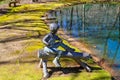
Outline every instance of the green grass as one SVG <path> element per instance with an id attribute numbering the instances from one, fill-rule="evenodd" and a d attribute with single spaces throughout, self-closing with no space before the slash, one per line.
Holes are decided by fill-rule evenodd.
<path id="1" fill-rule="evenodd" d="M 0 80 L 39 80 L 41 78 L 42 74 L 41 73 L 41 69 L 37 68 L 37 66 L 34 62 L 34 64 L 31 63 L 19 64 L 15 63 L 17 64 L 9 64 L 0 66 L 0 73 L 1 71 L 0 76 Z"/>
<path id="2" fill-rule="evenodd" d="M 1 71 L 0 76 L 0 80 L 23 80 L 21 79 L 28 80 L 37 80 L 41 79 L 43 74 L 42 73 L 42 69 L 38 68 L 37 67 L 37 63 L 17 63 L 16 61 L 16 64 L 12 64 L 2 65 L 0 67 L 0 73 Z M 56 75 L 58 76 L 53 75 L 53 77 L 51 77 L 47 80 L 64 80 L 62 79 L 69 80 L 111 80 L 110 75 L 109 73 L 103 70 L 97 66 L 94 67 L 99 69 L 97 70 L 92 71 L 94 72 L 89 73 L 84 70 L 80 71 L 82 72 L 76 73 L 67 74 L 65 75 L 66 74 L 62 75 Z"/>
<path id="3" fill-rule="evenodd" d="M 108 74 L 104 73 L 104 71 L 99 71 L 91 73 L 83 72 L 77 74 L 73 74 L 68 77 L 64 76 L 66 77 L 63 76 L 55 77 L 48 79 L 51 80 L 64 80 L 62 79 L 69 80 L 112 80 L 110 79 Z M 108 76 L 103 76 L 106 75 Z"/>

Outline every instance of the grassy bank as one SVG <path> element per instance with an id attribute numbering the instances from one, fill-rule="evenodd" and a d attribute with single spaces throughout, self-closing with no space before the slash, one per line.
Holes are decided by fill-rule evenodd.
<path id="1" fill-rule="evenodd" d="M 13 8 L 9 8 L 9 11 L 6 13 L 1 15 L 0 18 L 0 32 L 3 34 L 0 34 L 0 47 L 1 51 L 0 53 L 3 53 L 4 51 L 4 54 L 0 54 L 1 60 L 0 58 L 0 62 L 5 61 L 10 61 L 13 63 L 7 63 L 9 64 L 3 63 L 5 64 L 0 64 L 0 80 L 23 80 L 21 79 L 28 80 L 38 80 L 42 78 L 42 70 L 39 68 L 37 68 L 38 60 L 38 59 L 36 56 L 36 52 L 38 49 L 42 49 L 44 46 L 44 45 L 41 40 L 43 36 L 49 32 L 47 25 L 39 18 L 44 15 L 47 11 L 64 5 L 64 3 L 43 3 L 41 4 L 32 4 L 22 5 L 18 7 Z M 74 72 L 74 70 L 67 73 L 62 74 L 56 73 L 60 71 L 55 72 L 52 77 L 49 78 L 49 80 L 63 80 L 61 79 L 70 80 L 111 80 L 111 78 L 110 74 L 92 62 L 93 63 L 89 63 L 93 68 L 94 69 L 92 73 L 88 73 L 84 70 L 76 70 L 76 72 Z M 63 59 L 60 61 L 63 61 L 62 64 L 65 68 L 65 66 L 69 67 L 75 65 L 74 61 L 67 59 Z M 49 64 L 50 65 L 54 66 L 53 65 L 50 61 Z M 68 44 L 70 44 L 66 42 L 66 41 L 64 42 Z"/>

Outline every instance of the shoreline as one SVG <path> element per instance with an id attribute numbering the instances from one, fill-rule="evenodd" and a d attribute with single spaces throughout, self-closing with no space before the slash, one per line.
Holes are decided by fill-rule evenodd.
<path id="1" fill-rule="evenodd" d="M 86 52 L 90 54 L 91 54 L 91 55 L 93 59 L 96 63 L 98 65 L 105 70 L 108 71 L 115 80 L 119 80 L 120 78 L 119 73 L 118 73 L 112 68 L 111 67 L 109 63 L 100 57 L 98 56 L 96 52 L 99 52 L 97 50 L 93 50 L 93 49 L 87 46 L 84 45 L 86 44 L 82 42 L 76 38 L 73 37 L 68 35 L 61 29 L 58 31 L 58 35 L 60 35 L 63 39 L 67 40 L 68 43 L 71 43 L 69 44 L 75 47 L 84 52 Z"/>

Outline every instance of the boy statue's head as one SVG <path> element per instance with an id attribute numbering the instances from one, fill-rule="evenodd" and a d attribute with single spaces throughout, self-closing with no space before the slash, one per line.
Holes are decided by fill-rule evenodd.
<path id="1" fill-rule="evenodd" d="M 52 23 L 49 25 L 50 31 L 52 34 L 56 34 L 59 28 L 58 24 L 54 23 Z"/>

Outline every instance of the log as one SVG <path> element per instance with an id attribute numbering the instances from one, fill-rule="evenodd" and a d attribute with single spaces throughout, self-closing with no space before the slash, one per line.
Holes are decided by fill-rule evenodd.
<path id="1" fill-rule="evenodd" d="M 75 58 L 78 59 L 78 58 L 81 59 L 87 59 L 91 58 L 91 55 L 87 53 L 78 52 L 74 52 L 62 51 L 61 57 Z M 50 53 L 46 53 L 42 50 L 39 50 L 38 53 L 38 58 L 44 58 L 55 57 L 57 55 Z"/>

